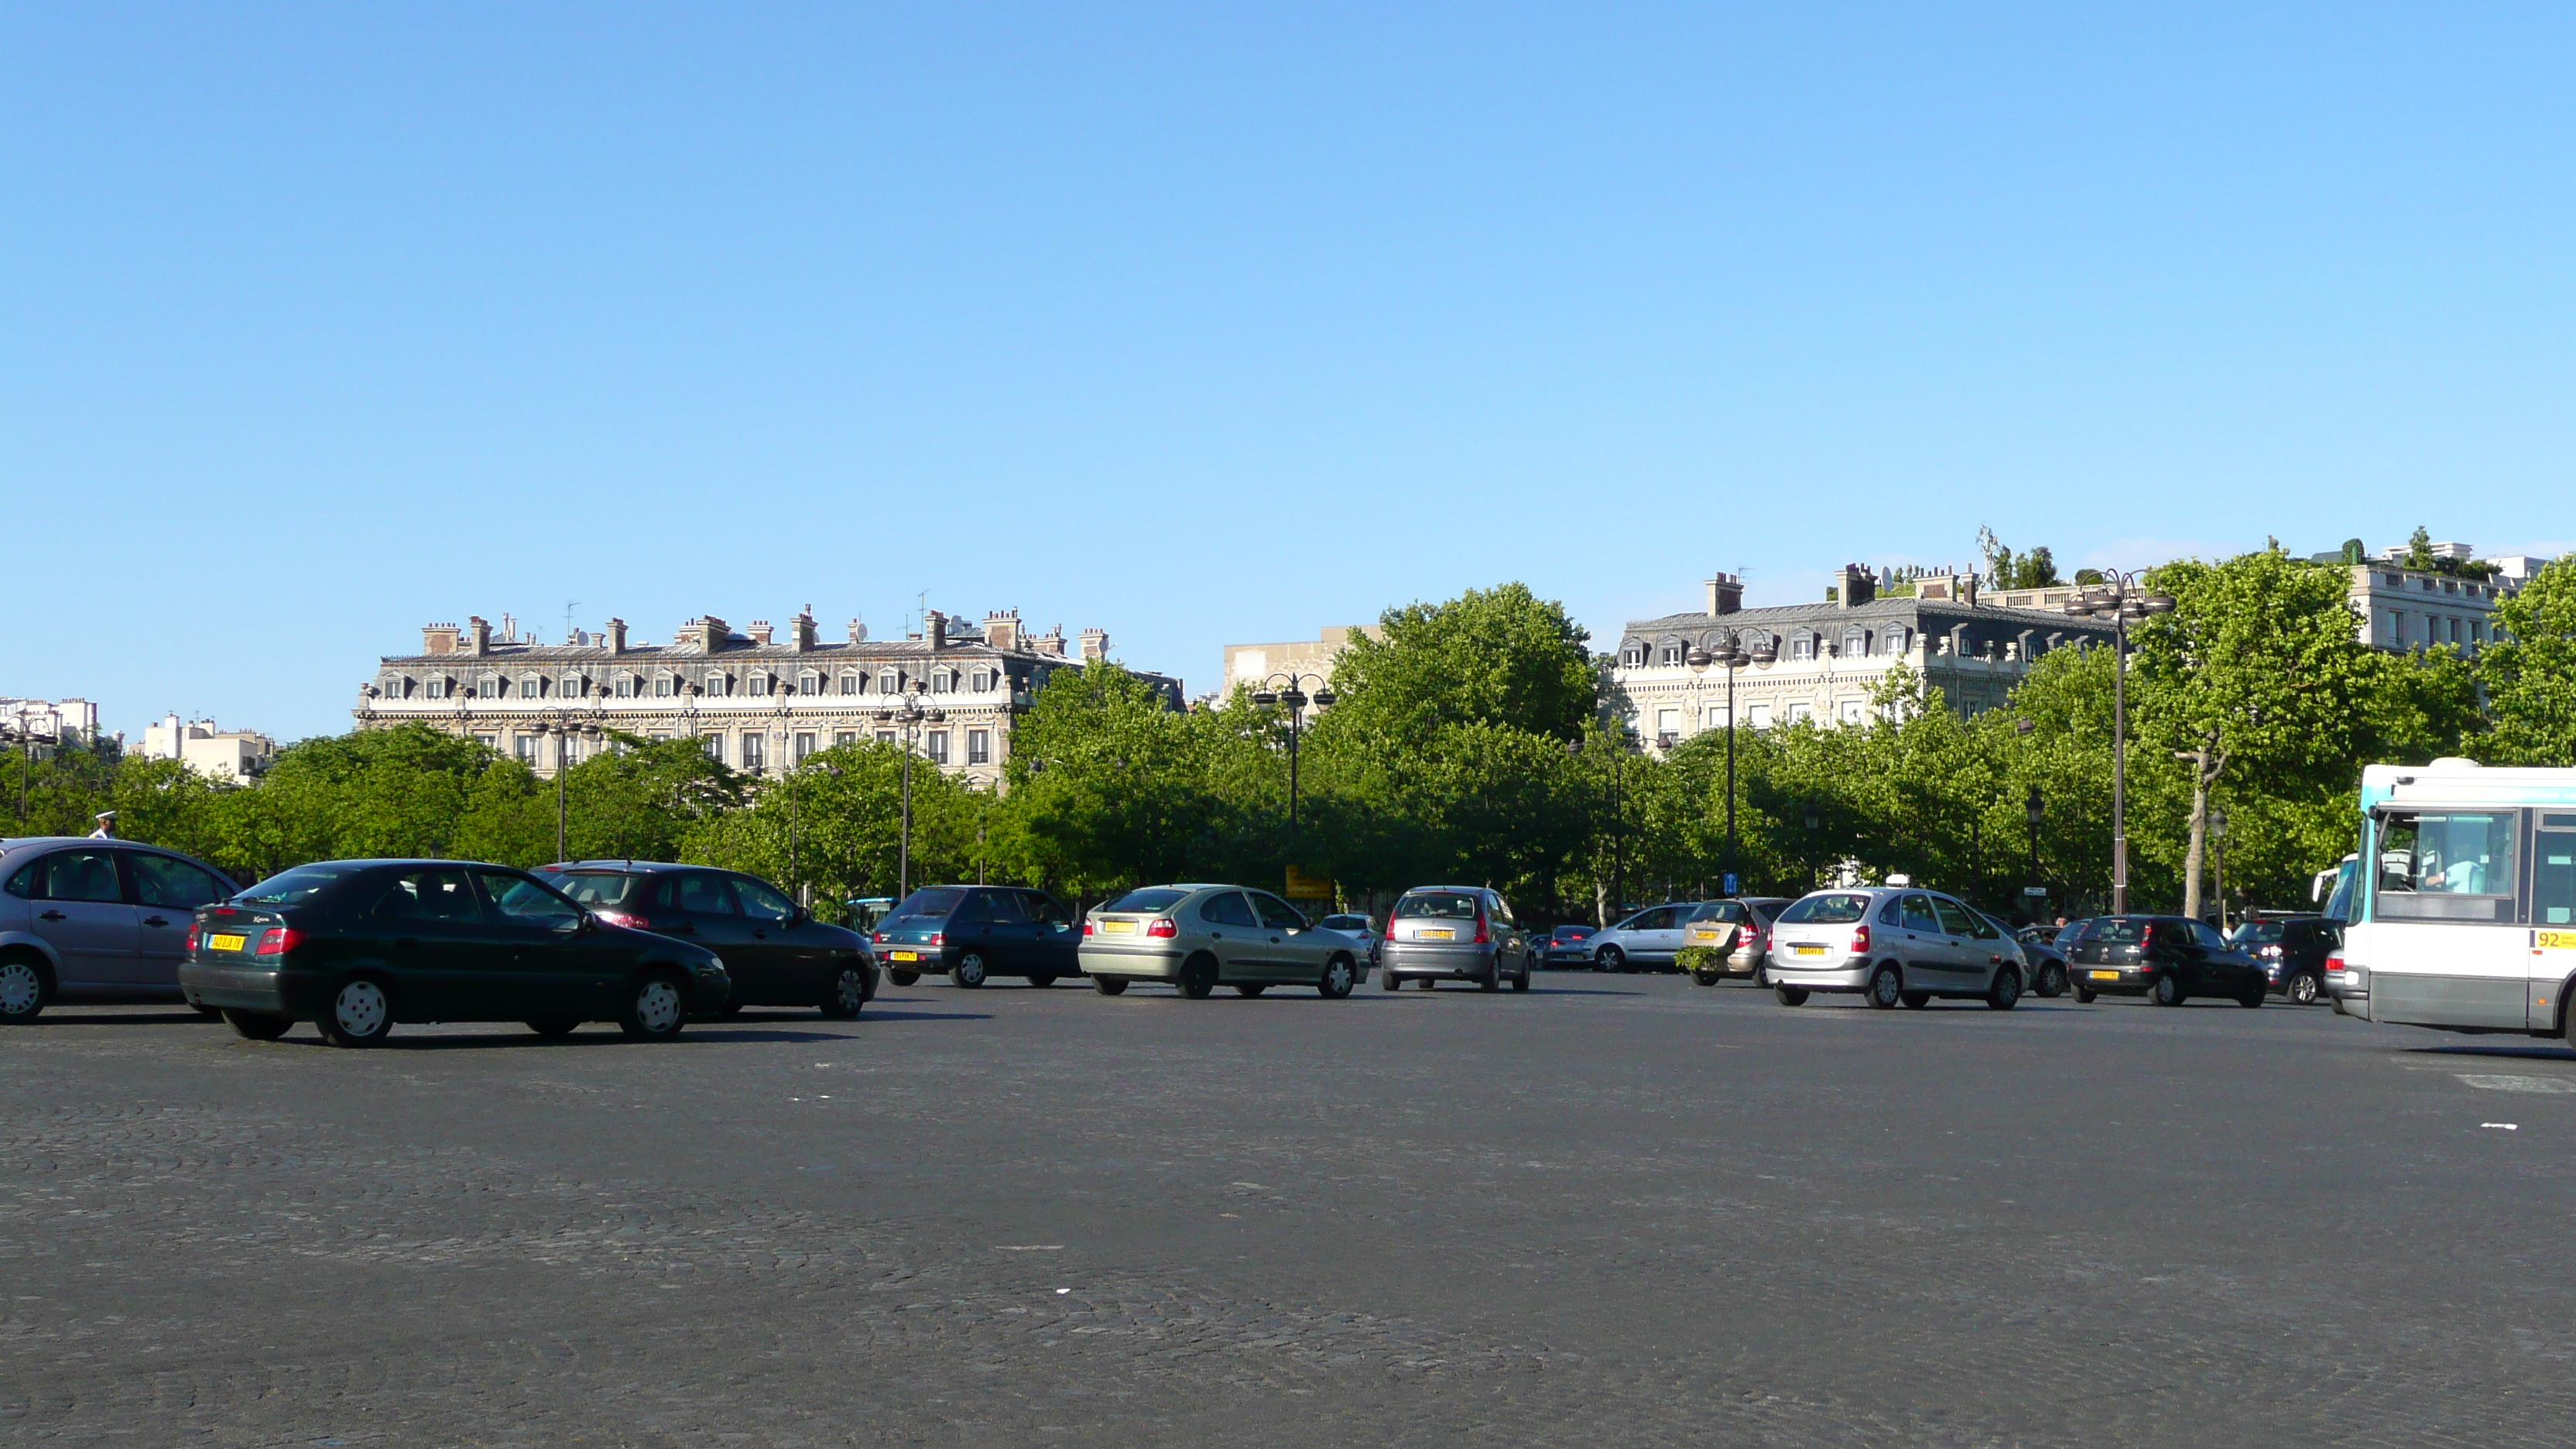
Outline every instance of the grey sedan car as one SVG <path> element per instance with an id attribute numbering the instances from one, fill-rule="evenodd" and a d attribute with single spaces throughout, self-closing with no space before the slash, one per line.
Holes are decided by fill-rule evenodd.
<path id="1" fill-rule="evenodd" d="M 1539 947 L 1518 926 L 1501 894 L 1486 888 L 1471 886 L 1423 886 L 1405 892 L 1390 912 L 1390 929 L 1381 954 L 1381 980 L 1385 990 L 1397 990 L 1408 979 L 1427 989 L 1444 979 L 1471 981 L 1491 992 L 1508 980 L 1516 991 L 1528 991 Z"/>
<path id="2" fill-rule="evenodd" d="M 187 954 L 188 935 L 197 906 L 230 898 L 238 887 L 210 865 L 175 852 L 127 841 L 74 837 L 34 837 L 0 840 L 0 1025 L 33 1021 L 50 1001 L 179 1001 L 178 967 Z"/>
<path id="3" fill-rule="evenodd" d="M 1086 914 L 1079 951 L 1080 966 L 1100 994 L 1116 996 L 1138 981 L 1172 984 L 1186 997 L 1202 1000 L 1223 984 L 1245 997 L 1259 996 L 1272 985 L 1310 986 L 1326 999 L 1344 999 L 1369 970 L 1365 949 L 1344 933 L 1317 929 L 1281 898 L 1259 890 L 1224 884 L 1182 884 L 1139 888 Z"/>

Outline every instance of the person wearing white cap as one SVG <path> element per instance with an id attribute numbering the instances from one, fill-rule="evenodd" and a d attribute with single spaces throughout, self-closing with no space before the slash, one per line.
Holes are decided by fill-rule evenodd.
<path id="1" fill-rule="evenodd" d="M 113 839 L 113 823 L 117 812 L 111 810 L 98 813 L 95 818 L 97 825 L 88 838 L 99 839 Z"/>

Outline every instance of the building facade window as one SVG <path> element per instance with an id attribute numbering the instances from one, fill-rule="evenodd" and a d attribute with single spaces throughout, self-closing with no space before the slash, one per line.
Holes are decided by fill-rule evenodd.
<path id="1" fill-rule="evenodd" d="M 950 734 L 945 730 L 929 732 L 924 738 L 927 757 L 933 764 L 944 765 L 950 761 Z"/>
<path id="2" fill-rule="evenodd" d="M 487 675 L 481 677 L 477 685 L 477 696 L 483 698 L 500 698 L 503 693 L 501 681 L 497 675 Z"/>
<path id="3" fill-rule="evenodd" d="M 655 676 L 652 682 L 653 696 L 663 698 L 670 697 L 673 691 L 674 682 L 671 676 L 663 673 Z"/>
<path id="4" fill-rule="evenodd" d="M 771 691 L 771 676 L 763 673 L 753 673 L 746 678 L 746 692 L 755 697 L 768 695 Z"/>
<path id="5" fill-rule="evenodd" d="M 893 730 L 881 729 L 875 733 L 876 742 L 884 744 L 891 744 L 895 742 L 897 737 Z"/>
<path id="6" fill-rule="evenodd" d="M 520 734 L 514 737 L 515 752 L 520 761 L 533 765 L 537 757 L 535 736 L 528 734 Z"/>
<path id="7" fill-rule="evenodd" d="M 1758 730 L 1768 728 L 1772 722 L 1772 707 L 1767 703 L 1753 703 L 1748 708 L 1747 727 Z"/>
<path id="8" fill-rule="evenodd" d="M 856 730 L 840 730 L 834 732 L 834 743 L 836 747 L 841 746 L 855 745 L 860 737 Z"/>
<path id="9" fill-rule="evenodd" d="M 634 696 L 634 677 L 622 674 L 616 677 L 614 685 L 615 696 L 619 698 L 630 698 Z"/>
<path id="10" fill-rule="evenodd" d="M 967 763 L 971 765 L 989 764 L 991 760 L 990 732 L 981 728 L 967 731 Z"/>
<path id="11" fill-rule="evenodd" d="M 561 698 L 578 698 L 586 693 L 581 676 L 568 674 L 561 679 L 558 691 Z"/>
<path id="12" fill-rule="evenodd" d="M 1802 633 L 1791 640 L 1790 657 L 1794 660 L 1813 660 L 1816 654 L 1816 640 L 1814 635 Z"/>
<path id="13" fill-rule="evenodd" d="M 724 736 L 720 734 L 710 734 L 703 737 L 703 747 L 710 758 L 720 763 L 725 760 Z"/>
<path id="14" fill-rule="evenodd" d="M 435 699 L 442 699 L 448 696 L 448 681 L 445 677 L 433 675 L 424 680 L 424 697 Z"/>
<path id="15" fill-rule="evenodd" d="M 839 678 L 839 693 L 844 696 L 856 696 L 862 692 L 864 685 L 864 677 L 855 673 L 843 673 Z"/>
<path id="16" fill-rule="evenodd" d="M 801 765 L 817 750 L 817 734 L 810 732 L 799 732 L 794 736 L 793 759 L 795 763 Z"/>
<path id="17" fill-rule="evenodd" d="M 889 669 L 878 672 L 878 689 L 881 694 L 890 696 L 900 692 L 901 678 L 896 670 Z"/>
<path id="18" fill-rule="evenodd" d="M 533 699 L 541 696 L 541 681 L 532 675 L 519 680 L 519 696 L 523 699 Z"/>
<path id="19" fill-rule="evenodd" d="M 740 767 L 746 771 L 761 769 L 765 764 L 765 737 L 757 733 L 744 733 L 740 742 Z"/>
<path id="20" fill-rule="evenodd" d="M 798 682 L 798 694 L 805 696 L 820 696 L 823 692 L 822 677 L 811 671 L 800 674 Z"/>
<path id="21" fill-rule="evenodd" d="M 728 678 L 722 671 L 709 671 L 705 676 L 703 688 L 706 695 L 712 697 L 725 696 L 728 692 Z"/>

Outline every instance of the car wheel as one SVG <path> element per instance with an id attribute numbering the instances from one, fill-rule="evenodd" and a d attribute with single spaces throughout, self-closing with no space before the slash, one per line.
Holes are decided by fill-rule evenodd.
<path id="1" fill-rule="evenodd" d="M 2320 993 L 2318 980 L 2314 975 L 2302 972 L 2292 977 L 2285 990 L 2286 997 L 2292 1004 L 2311 1005 L 2317 1000 Z"/>
<path id="2" fill-rule="evenodd" d="M 228 1009 L 221 1012 L 225 1021 L 243 1038 L 255 1041 L 274 1041 L 284 1036 L 293 1026 L 293 1019 L 281 1014 Z"/>
<path id="3" fill-rule="evenodd" d="M 1615 946 L 1603 947 L 1596 957 L 1596 969 L 1607 972 L 1626 973 L 1631 969 L 1622 950 Z"/>
<path id="4" fill-rule="evenodd" d="M 1513 988 L 1515 992 L 1526 992 L 1530 990 L 1532 985 L 1532 973 L 1526 969 L 1513 978 Z"/>
<path id="5" fill-rule="evenodd" d="M 1721 973 L 1703 967 L 1693 969 L 1690 974 L 1695 983 L 1704 987 L 1712 987 L 1718 985 L 1723 978 Z"/>
<path id="6" fill-rule="evenodd" d="M 2249 1009 L 2258 1009 L 2264 1005 L 2269 994 L 2266 985 L 2258 983 L 2247 988 L 2238 999 L 2240 1006 Z"/>
<path id="7" fill-rule="evenodd" d="M 1381 972 L 1380 981 L 1383 990 L 1393 992 L 1401 989 L 1402 979 L 1399 975 L 1389 969 Z"/>
<path id="8" fill-rule="evenodd" d="M 1894 963 L 1882 963 L 1870 976 L 1866 995 L 1867 1001 L 1872 1008 L 1884 1010 L 1894 1008 L 1905 995 L 1901 972 Z"/>
<path id="9" fill-rule="evenodd" d="M 1498 957 L 1489 964 L 1489 968 L 1478 980 L 1478 990 L 1491 993 L 1500 990 L 1502 979 L 1501 963 Z"/>
<path id="10" fill-rule="evenodd" d="M 2074 993 L 2079 1004 L 2091 1005 L 2097 1001 L 2099 993 L 2089 987 L 2077 986 Z"/>
<path id="11" fill-rule="evenodd" d="M 1772 988 L 1778 1002 L 1784 1006 L 1793 1007 L 1802 1006 L 1809 998 L 1810 993 L 1807 989 L 1783 984 Z"/>
<path id="12" fill-rule="evenodd" d="M 1037 973 L 1028 978 L 1029 987 L 1042 989 L 1051 987 L 1058 978 L 1053 973 Z"/>
<path id="13" fill-rule="evenodd" d="M 1091 980 L 1096 992 L 1108 996 L 1118 996 L 1125 992 L 1129 984 L 1127 979 L 1121 977 L 1101 976 L 1093 976 Z"/>
<path id="14" fill-rule="evenodd" d="M 917 971 L 899 968 L 893 968 L 888 971 L 888 979 L 895 985 L 902 987 L 911 987 L 919 981 L 920 975 Z"/>
<path id="15" fill-rule="evenodd" d="M 1757 966 L 1754 971 L 1752 979 L 1753 983 L 1757 989 L 1770 987 L 1771 983 L 1767 971 L 1767 966 Z"/>
<path id="16" fill-rule="evenodd" d="M 566 1017 L 550 1017 L 529 1020 L 526 1024 L 531 1031 L 543 1038 L 558 1039 L 571 1035 L 581 1024 L 578 1019 Z"/>
<path id="17" fill-rule="evenodd" d="M 1927 1008 L 1933 996 L 1929 991 L 1910 990 L 1903 993 L 1901 999 L 1904 1006 L 1909 1009 L 1918 1010 Z"/>
<path id="18" fill-rule="evenodd" d="M 2021 974 L 2017 968 L 2007 966 L 1998 970 L 1985 999 L 1991 1010 L 2010 1011 L 2017 1005 L 2023 990 Z"/>
<path id="19" fill-rule="evenodd" d="M 842 966 L 832 979 L 828 993 L 818 1008 L 826 1019 L 845 1020 L 860 1016 L 867 996 L 867 983 L 864 969 L 854 962 Z"/>
<path id="20" fill-rule="evenodd" d="M 1317 986 L 1319 996 L 1330 1001 L 1349 997 L 1355 980 L 1353 965 L 1347 957 L 1335 956 L 1327 962 Z"/>
<path id="21" fill-rule="evenodd" d="M 39 1015 L 51 996 L 50 974 L 41 963 L 22 955 L 0 960 L 0 1024 L 21 1024 L 32 1021 Z"/>
<path id="22" fill-rule="evenodd" d="M 2055 999 L 2064 995 L 2068 988 L 2068 979 L 2064 967 L 2052 963 L 2042 966 L 2037 994 L 2044 999 Z"/>
<path id="23" fill-rule="evenodd" d="M 1234 985 L 1233 989 L 1239 996 L 1250 998 L 1257 997 L 1263 994 L 1267 988 L 1267 983 L 1246 983 Z"/>
<path id="24" fill-rule="evenodd" d="M 686 1023 L 685 997 L 681 982 L 674 976 L 661 971 L 638 980 L 630 989 L 619 1024 L 627 1036 L 647 1040 L 667 1040 L 677 1037 Z"/>
<path id="25" fill-rule="evenodd" d="M 987 978 L 986 963 L 978 953 L 969 952 L 962 955 L 950 973 L 952 983 L 957 987 L 969 989 L 981 988 Z"/>
<path id="26" fill-rule="evenodd" d="M 373 1046 L 386 1038 L 394 1021 L 389 997 L 382 984 L 371 978 L 359 977 L 345 980 L 324 1007 L 317 1024 L 325 1040 L 335 1047 L 352 1048 Z"/>
<path id="27" fill-rule="evenodd" d="M 2176 1007 L 2183 1004 L 2186 997 L 2177 980 L 2170 972 L 2159 975 L 2151 990 L 2150 997 L 2154 1004 L 2164 1007 Z"/>
<path id="28" fill-rule="evenodd" d="M 1189 999 L 1205 999 L 1211 995 L 1217 982 L 1218 965 L 1214 957 L 1202 953 L 1189 958 L 1182 967 L 1177 982 L 1180 994 Z"/>

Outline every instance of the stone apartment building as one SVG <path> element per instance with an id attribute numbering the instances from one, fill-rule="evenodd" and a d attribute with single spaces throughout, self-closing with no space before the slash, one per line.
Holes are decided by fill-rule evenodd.
<path id="1" fill-rule="evenodd" d="M 253 731 L 219 729 L 213 720 L 184 722 L 173 712 L 144 730 L 143 754 L 148 758 L 180 761 L 207 778 L 248 781 L 264 771 L 278 753 L 274 739 Z"/>
<path id="2" fill-rule="evenodd" d="M 1382 641 L 1385 635 L 1381 625 L 1325 627 L 1318 639 L 1268 643 L 1231 644 L 1224 647 L 1223 678 L 1215 698 L 1220 702 L 1230 696 L 1237 685 L 1258 690 L 1276 674 L 1318 675 L 1329 681 L 1337 657 L 1356 634 Z"/>
<path id="3" fill-rule="evenodd" d="M 384 657 L 354 711 L 361 730 L 418 721 L 480 740 L 545 775 L 609 746 L 605 738 L 577 732 L 584 722 L 643 738 L 698 738 L 710 754 L 747 774 L 776 776 L 822 748 L 864 740 L 910 743 L 926 761 L 980 786 L 997 786 L 1009 753 L 1011 725 L 1053 673 L 1107 658 L 1108 634 L 1087 628 L 1070 648 L 1060 627 L 1043 636 L 1027 633 L 1016 610 L 988 614 L 979 625 L 928 611 L 921 634 L 874 642 L 855 618 L 842 641 L 822 642 L 809 609 L 793 617 L 783 635 L 761 620 L 738 632 L 714 615 L 688 621 L 667 646 L 631 641 L 624 620 L 553 646 L 494 632 L 484 619 L 426 626 L 418 654 Z M 942 716 L 907 726 L 896 717 L 909 700 Z M 1145 674 L 1177 709 L 1182 706 L 1180 680 Z"/>
<path id="4" fill-rule="evenodd" d="M 1687 660 L 1694 647 L 1713 653 L 1728 642 L 1768 641 L 1779 655 L 1775 663 L 1746 665 L 1736 672 L 1733 697 L 1742 726 L 1759 729 L 1809 719 L 1828 724 L 1861 723 L 1888 671 L 1902 662 L 1963 715 L 2001 706 L 2035 659 L 2055 649 L 2109 644 L 2114 636 L 2111 623 L 2061 613 L 2068 590 L 2015 591 L 1998 598 L 1983 596 L 1974 575 L 1935 576 L 1918 581 L 1913 596 L 1880 596 L 1871 571 L 1856 565 L 1845 567 L 1835 600 L 1746 610 L 1739 578 L 1722 573 L 1707 581 L 1704 610 L 1630 622 L 1623 631 L 1613 677 L 1647 746 L 1665 750 L 1698 733 L 1727 726 L 1728 671 L 1720 665 L 1693 670 Z"/>

